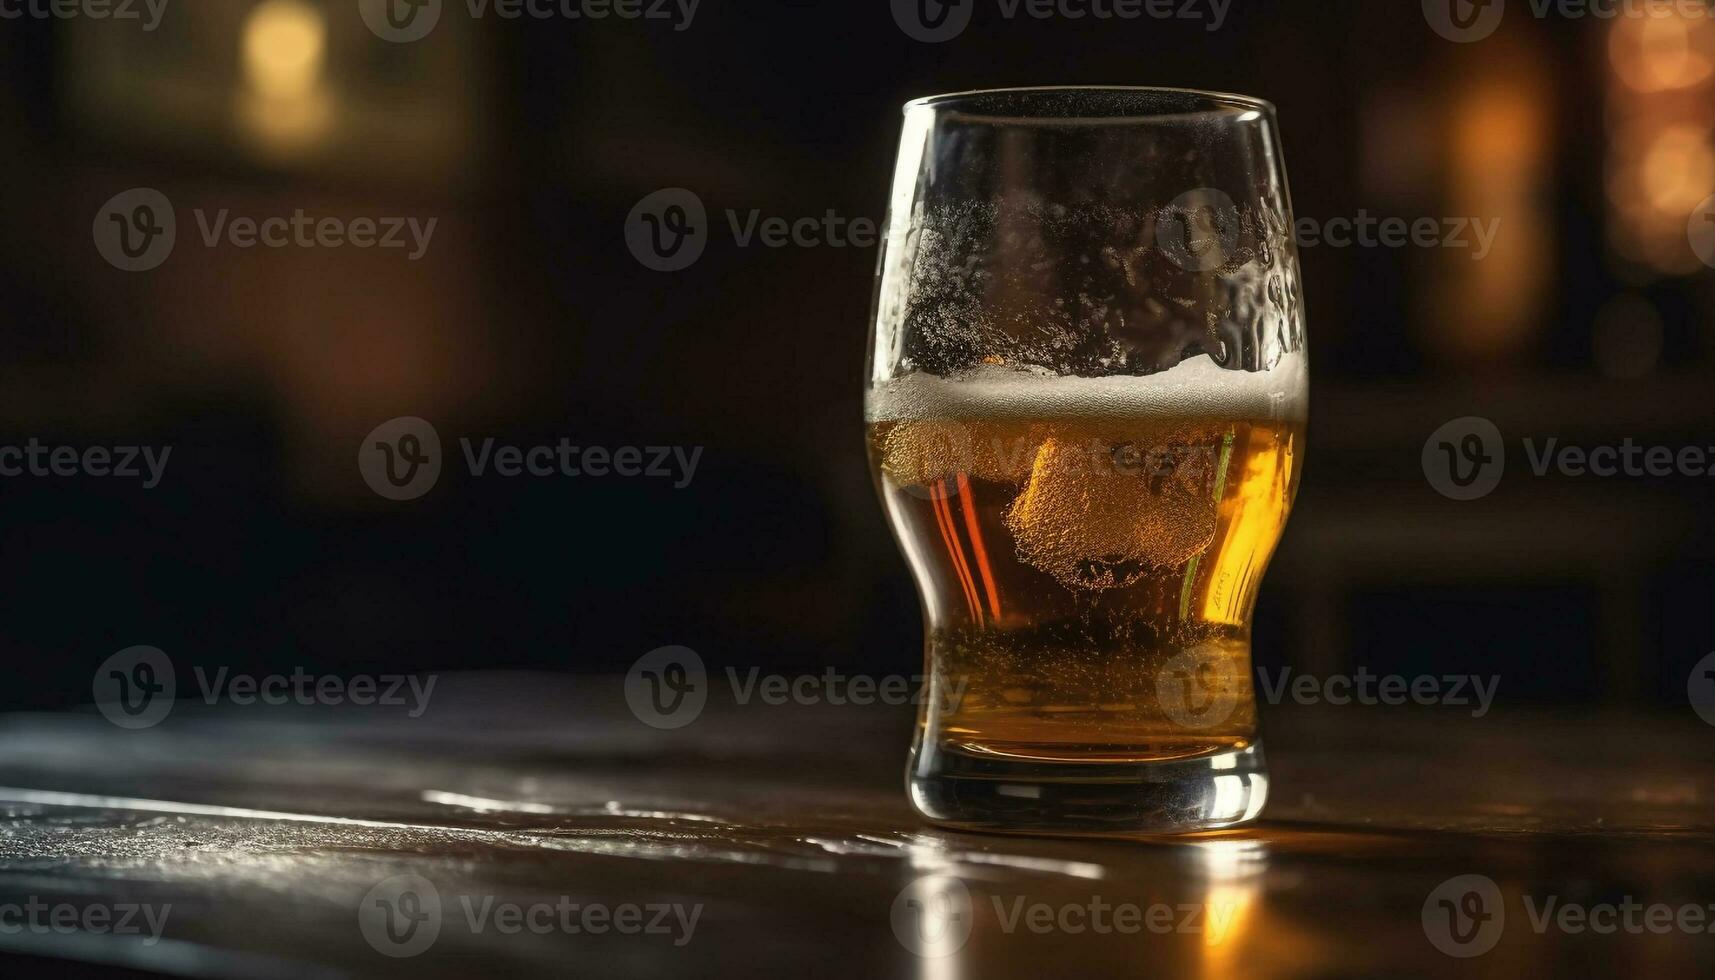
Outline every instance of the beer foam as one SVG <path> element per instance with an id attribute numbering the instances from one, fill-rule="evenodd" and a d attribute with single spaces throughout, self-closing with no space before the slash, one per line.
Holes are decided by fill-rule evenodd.
<path id="1" fill-rule="evenodd" d="M 1206 355 L 1186 359 L 1172 369 L 1147 376 L 1061 377 L 1043 371 L 986 365 L 951 378 L 915 372 L 874 386 L 866 396 L 866 420 L 872 423 L 927 420 L 1062 419 L 1216 418 L 1301 421 L 1306 418 L 1307 357 L 1301 352 L 1283 354 L 1272 369 L 1261 373 L 1222 368 Z"/>

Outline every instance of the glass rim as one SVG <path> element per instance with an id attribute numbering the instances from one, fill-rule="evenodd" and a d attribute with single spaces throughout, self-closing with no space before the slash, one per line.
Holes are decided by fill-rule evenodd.
<path id="1" fill-rule="evenodd" d="M 1013 96 L 1033 97 L 1125 95 L 1141 97 L 1182 97 L 1188 102 L 1187 106 L 1155 111 L 1119 112 L 1109 115 L 1071 115 L 1044 113 L 1039 115 L 1013 112 L 960 112 L 971 118 L 1033 122 L 1086 122 L 1109 123 L 1143 122 L 1225 115 L 1235 112 L 1256 111 L 1274 117 L 1277 108 L 1269 100 L 1241 94 L 1179 87 L 1105 85 L 1092 86 L 1064 85 L 1060 86 L 1028 86 L 976 89 L 931 95 L 907 101 L 901 109 L 905 115 L 920 109 L 958 109 L 958 104 L 985 98 Z"/>

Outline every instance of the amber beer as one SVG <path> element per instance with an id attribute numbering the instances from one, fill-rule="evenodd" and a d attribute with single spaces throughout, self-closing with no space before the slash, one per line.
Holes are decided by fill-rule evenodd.
<path id="1" fill-rule="evenodd" d="M 1275 373 L 1227 372 L 1204 359 L 1154 378 L 1055 378 L 995 369 L 958 380 L 913 375 L 871 390 L 867 437 L 887 510 L 925 595 L 930 673 L 937 692 L 960 694 L 927 698 L 921 723 L 942 750 L 973 756 L 1049 762 L 1126 763 L 1183 759 L 1244 749 L 1257 738 L 1250 663 L 1251 618 L 1258 586 L 1281 533 L 1297 486 L 1304 428 L 1301 402 Z"/>

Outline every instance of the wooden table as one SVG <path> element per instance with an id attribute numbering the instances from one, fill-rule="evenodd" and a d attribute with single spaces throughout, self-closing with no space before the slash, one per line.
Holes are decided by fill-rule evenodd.
<path id="1" fill-rule="evenodd" d="M 399 707 L 207 707 L 181 702 L 160 726 L 125 732 L 95 714 L 13 716 L 1 722 L 0 972 L 258 977 L 443 976 L 1047 977 L 1052 976 L 1282 977 L 1603 974 L 1660 977 L 1715 974 L 1715 933 L 1648 933 L 1650 907 L 1703 909 L 1702 929 L 1715 928 L 1714 731 L 1691 712 L 1659 718 L 1376 707 L 1275 709 L 1264 717 L 1274 790 L 1265 821 L 1254 830 L 1188 838 L 1096 842 L 950 834 L 918 824 L 903 800 L 901 771 L 912 718 L 906 708 L 710 704 L 690 726 L 657 731 L 630 715 L 618 679 L 530 675 L 442 676 L 428 710 L 413 720 Z M 51 928 L 55 908 L 69 916 L 166 914 L 157 935 Z M 1567 929 L 1567 906 L 1615 906 L 1617 932 Z M 1488 933 L 1450 912 L 1499 916 Z M 1540 933 L 1532 918 L 1553 896 L 1556 912 Z M 1625 932 L 1628 898 L 1642 933 Z"/>

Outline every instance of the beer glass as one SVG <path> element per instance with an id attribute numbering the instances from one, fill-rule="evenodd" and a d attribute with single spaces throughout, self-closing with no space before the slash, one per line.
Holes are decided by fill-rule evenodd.
<path id="1" fill-rule="evenodd" d="M 1039 88 L 967 92 L 907 104 L 873 309 L 866 396 L 867 441 L 883 504 L 922 596 L 930 689 L 922 707 L 906 780 L 912 804 L 927 820 L 956 828 L 1075 835 L 1156 833 L 1224 828 L 1256 819 L 1268 787 L 1250 671 L 1253 602 L 1297 489 L 1306 418 L 1307 354 L 1293 220 L 1273 106 L 1259 99 L 1178 89 Z"/>

